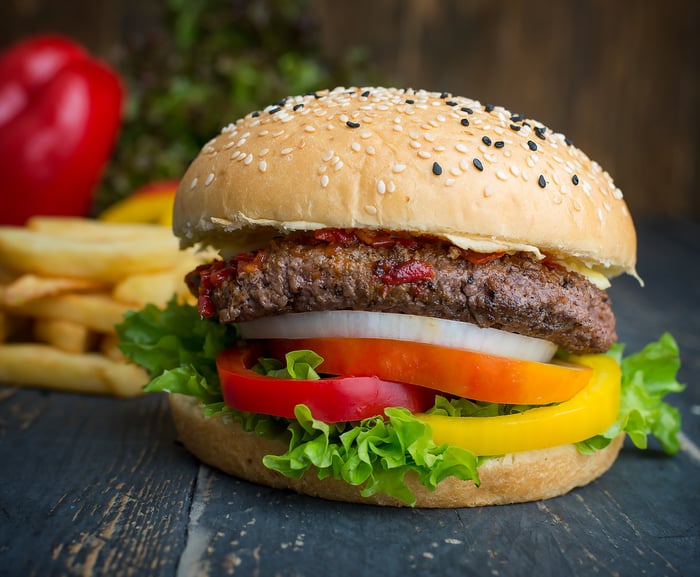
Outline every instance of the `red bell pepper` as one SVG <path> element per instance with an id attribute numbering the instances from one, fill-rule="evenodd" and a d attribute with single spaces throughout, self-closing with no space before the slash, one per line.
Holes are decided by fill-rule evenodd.
<path id="1" fill-rule="evenodd" d="M 23 225 L 31 215 L 61 215 L 84 216 L 89 212 L 93 193 L 113 148 L 121 121 L 123 89 L 119 76 L 105 64 L 93 58 L 79 44 L 59 36 L 38 36 L 15 44 L 0 55 L 0 173 L 3 179 L 0 194 L 0 224 Z"/>

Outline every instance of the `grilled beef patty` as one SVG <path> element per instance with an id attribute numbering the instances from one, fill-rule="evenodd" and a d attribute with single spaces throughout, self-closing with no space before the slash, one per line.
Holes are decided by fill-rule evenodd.
<path id="1" fill-rule="evenodd" d="M 243 322 L 265 316 L 297 312 L 329 310 L 364 310 L 422 315 L 457 320 L 550 340 L 566 350 L 575 353 L 604 352 L 616 340 L 614 316 L 606 292 L 597 288 L 581 275 L 523 254 L 481 254 L 465 251 L 440 240 L 383 235 L 362 231 L 326 230 L 314 233 L 296 234 L 272 241 L 266 248 L 198 268 L 187 276 L 187 284 L 199 300 L 200 313 L 226 323 Z"/>

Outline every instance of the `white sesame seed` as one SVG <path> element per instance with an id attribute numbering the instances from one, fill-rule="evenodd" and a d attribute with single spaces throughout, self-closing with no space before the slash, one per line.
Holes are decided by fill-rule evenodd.
<path id="1" fill-rule="evenodd" d="M 376 215 L 378 211 L 376 207 L 371 205 L 367 205 L 365 206 L 365 210 L 368 214 L 372 215 Z"/>
<path id="2" fill-rule="evenodd" d="M 291 147 L 285 147 L 287 148 L 283 148 L 280 152 L 281 155 L 286 155 L 290 154 L 293 150 L 293 148 Z"/>
<path id="3" fill-rule="evenodd" d="M 375 153 L 376 152 L 374 147 L 372 146 L 367 146 L 365 150 L 368 155 L 373 156 Z"/>
<path id="4" fill-rule="evenodd" d="M 210 173 L 209 173 L 205 181 L 205 186 L 208 186 L 214 180 L 215 176 L 216 175 L 212 172 Z"/>
<path id="5" fill-rule="evenodd" d="M 194 189 L 197 185 L 198 184 L 198 180 L 195 176 L 191 182 L 190 186 L 190 190 Z"/>
<path id="6" fill-rule="evenodd" d="M 393 130 L 399 132 L 403 132 L 403 128 L 402 126 L 397 124 L 398 125 L 394 125 Z"/>
<path id="7" fill-rule="evenodd" d="M 222 147 L 224 148 L 222 149 L 227 150 L 233 147 L 236 144 L 232 141 L 231 141 L 227 143 Z"/>
<path id="8" fill-rule="evenodd" d="M 579 212 L 583 209 L 582 205 L 578 199 L 574 199 L 573 202 L 573 208 L 578 212 Z"/>
<path id="9" fill-rule="evenodd" d="M 439 146 L 434 146 L 433 149 L 436 152 L 441 152 L 445 151 L 445 147 L 441 145 L 437 145 Z"/>
<path id="10" fill-rule="evenodd" d="M 321 178 L 321 185 L 324 189 L 325 188 L 327 187 L 329 183 L 329 179 L 328 175 L 323 174 Z"/>
<path id="11" fill-rule="evenodd" d="M 618 200 L 620 200 L 623 198 L 623 194 L 621 190 L 618 188 L 616 188 L 613 193 L 613 197 Z"/>
<path id="12" fill-rule="evenodd" d="M 342 169 L 344 165 L 344 164 L 342 161 L 338 160 L 334 165 L 334 169 L 336 172 Z"/>
<path id="13" fill-rule="evenodd" d="M 285 131 L 283 130 L 279 130 L 279 131 L 272 133 L 272 135 L 275 139 L 276 138 L 284 134 Z"/>
<path id="14" fill-rule="evenodd" d="M 253 156 L 252 153 L 249 153 L 246 157 L 244 161 L 244 164 L 247 165 L 251 164 L 253 160 Z"/>
<path id="15" fill-rule="evenodd" d="M 554 195 L 552 198 L 552 202 L 557 205 L 560 205 L 563 201 L 562 197 L 559 195 Z"/>
<path id="16" fill-rule="evenodd" d="M 334 155 L 334 151 L 332 150 L 328 150 L 327 152 L 323 154 L 322 159 L 325 162 L 327 162 L 332 159 Z"/>
<path id="17" fill-rule="evenodd" d="M 261 131 L 258 134 L 259 137 L 265 136 L 269 134 L 269 130 L 266 129 Z"/>
<path id="18" fill-rule="evenodd" d="M 425 141 L 426 140 L 431 143 L 435 141 L 435 136 L 431 133 L 428 132 L 424 134 Z"/>
<path id="19" fill-rule="evenodd" d="M 496 173 L 497 178 L 503 181 L 506 181 L 508 178 L 508 176 L 506 172 L 502 170 L 498 170 Z"/>
<path id="20" fill-rule="evenodd" d="M 360 152 L 361 151 L 361 147 L 359 143 L 355 142 L 354 141 L 351 145 L 351 149 L 356 152 Z"/>
<path id="21" fill-rule="evenodd" d="M 554 172 L 552 175 L 552 180 L 553 178 L 554 183 L 558 185 L 561 184 L 561 180 L 558 174 L 559 173 Z"/>
<path id="22" fill-rule="evenodd" d="M 306 125 L 304 129 L 306 132 L 311 133 L 315 132 L 316 130 L 314 126 L 310 125 Z"/>
<path id="23" fill-rule="evenodd" d="M 381 179 L 380 178 L 377 182 L 377 192 L 380 194 L 385 194 L 386 192 L 386 186 L 385 182 Z"/>
<path id="24" fill-rule="evenodd" d="M 454 176 L 459 176 L 463 173 L 462 172 L 458 167 L 452 167 L 450 170 L 450 174 L 452 174 Z"/>
<path id="25" fill-rule="evenodd" d="M 455 179 L 453 178 L 447 178 L 445 181 L 445 186 L 450 186 L 454 185 L 455 181 Z"/>
<path id="26" fill-rule="evenodd" d="M 421 148 L 421 143 L 416 140 L 411 140 L 409 144 L 412 148 L 417 149 Z"/>
<path id="27" fill-rule="evenodd" d="M 455 145 L 455 149 L 459 152 L 463 153 L 467 153 L 468 152 L 468 148 L 463 144 L 462 143 L 458 143 Z"/>
<path id="28" fill-rule="evenodd" d="M 520 169 L 515 165 L 511 165 L 509 168 L 510 171 L 512 175 L 517 177 L 520 173 Z"/>
<path id="29" fill-rule="evenodd" d="M 257 154 L 261 157 L 262 157 L 266 156 L 269 152 L 269 148 L 263 148 L 265 149 L 261 149 L 259 153 Z"/>
<path id="30" fill-rule="evenodd" d="M 267 168 L 267 163 L 265 160 L 261 160 L 258 165 L 258 169 L 263 173 L 266 172 Z"/>
<path id="31" fill-rule="evenodd" d="M 387 187 L 387 191 L 390 193 L 393 193 L 396 189 L 395 183 L 394 182 L 390 180 Z"/>
<path id="32" fill-rule="evenodd" d="M 611 212 L 611 207 L 608 202 L 604 202 L 603 205 L 605 209 L 607 212 Z"/>
<path id="33" fill-rule="evenodd" d="M 406 165 L 404 164 L 397 163 L 393 165 L 392 170 L 395 173 L 400 173 L 404 171 L 406 167 Z"/>
<path id="34" fill-rule="evenodd" d="M 487 197 L 491 197 L 493 194 L 493 190 L 491 186 L 489 185 L 488 185 L 484 188 L 483 192 L 483 196 L 489 198 Z"/>
<path id="35" fill-rule="evenodd" d="M 460 160 L 459 165 L 460 169 L 464 171 L 468 170 L 469 166 L 470 168 L 471 162 L 467 159 L 465 158 Z"/>
<path id="36" fill-rule="evenodd" d="M 417 154 L 420 158 L 427 159 L 428 159 L 431 157 L 431 153 L 427 151 L 423 150 L 419 150 Z"/>
<path id="37" fill-rule="evenodd" d="M 527 165 L 531 168 L 534 168 L 535 164 L 535 163 L 531 157 L 529 157 L 526 161 Z"/>

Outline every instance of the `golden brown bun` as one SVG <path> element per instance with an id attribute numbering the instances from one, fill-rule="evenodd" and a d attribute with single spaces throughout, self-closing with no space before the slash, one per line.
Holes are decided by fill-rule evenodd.
<path id="1" fill-rule="evenodd" d="M 485 106 L 475 100 L 424 91 L 354 87 L 289 98 L 251 114 L 224 129 L 204 147 L 181 181 L 174 209 L 174 232 L 187 245 L 202 243 L 237 251 L 258 246 L 273 233 L 329 227 L 379 228 L 433 234 L 447 238 L 459 246 L 487 252 L 494 250 L 524 250 L 577 259 L 609 276 L 624 272 L 634 273 L 637 237 L 621 192 L 602 168 L 560 135 L 536 121 L 523 119 L 501 107 Z"/>
<path id="2" fill-rule="evenodd" d="M 433 493 L 418 483 L 416 476 L 407 476 L 407 483 L 416 496 L 416 507 L 446 508 L 494 505 L 541 500 L 564 494 L 576 487 L 586 485 L 607 471 L 615 461 L 625 436 L 621 435 L 606 448 L 591 455 L 582 455 L 571 445 L 514 454 L 489 460 L 479 468 L 481 484 L 478 488 L 470 481 L 463 481 L 450 477 L 441 482 Z M 283 453 L 286 448 L 281 442 L 267 440 L 254 433 L 244 432 L 239 424 L 220 416 L 206 418 L 194 398 L 177 394 L 170 394 L 170 406 L 177 432 L 186 448 L 203 462 L 228 474 L 259 484 L 282 489 L 291 489 L 300 493 L 332 500 L 392 506 L 405 506 L 403 502 L 386 495 L 361 496 L 359 488 L 331 478 L 320 480 L 312 472 L 299 479 L 290 479 L 262 465 L 263 455 Z"/>

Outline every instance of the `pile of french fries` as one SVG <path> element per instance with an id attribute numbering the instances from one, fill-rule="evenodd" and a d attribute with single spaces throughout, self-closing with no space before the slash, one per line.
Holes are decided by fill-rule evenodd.
<path id="1" fill-rule="evenodd" d="M 0 383 L 4 384 L 127 397 L 139 395 L 148 379 L 142 368 L 128 362 L 119 349 L 115 325 L 121 322 L 125 311 L 142 308 L 147 302 L 162 306 L 175 295 L 182 300 L 191 299 L 184 282 L 184 275 L 207 257 L 200 253 L 179 250 L 178 242 L 169 227 L 147 224 L 117 224 L 88 219 L 55 217 L 34 217 L 23 227 L 0 226 Z"/>

